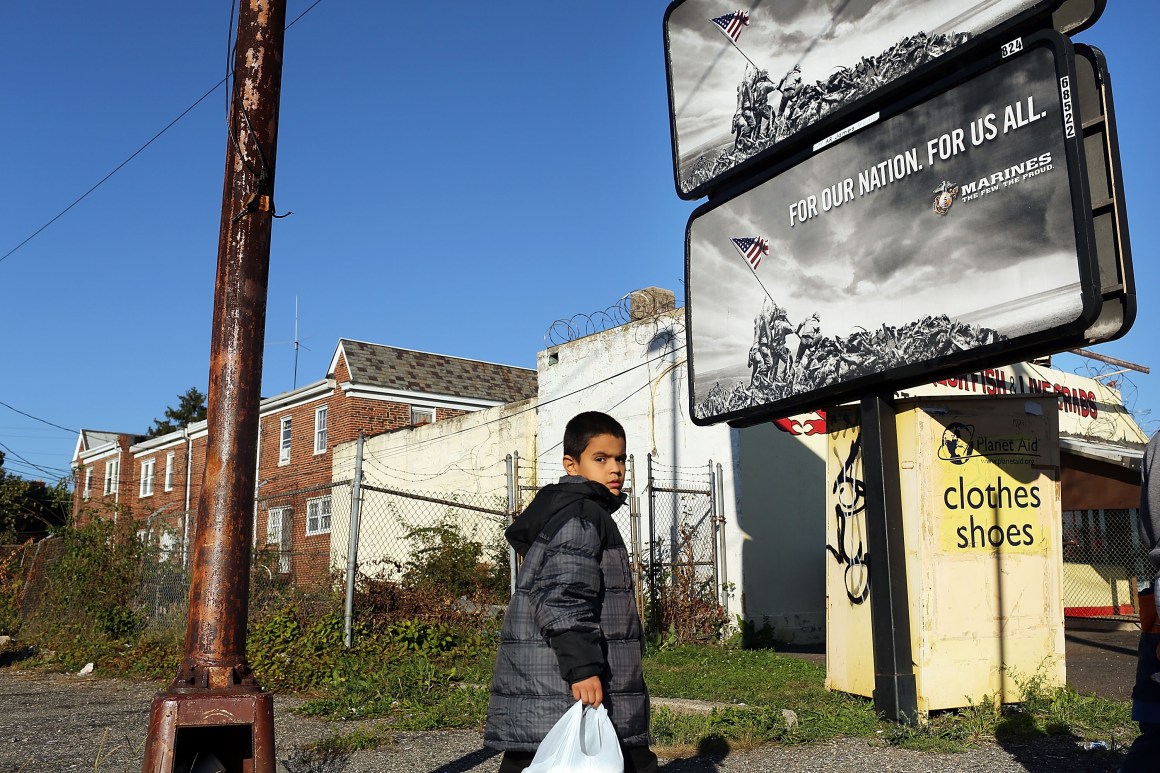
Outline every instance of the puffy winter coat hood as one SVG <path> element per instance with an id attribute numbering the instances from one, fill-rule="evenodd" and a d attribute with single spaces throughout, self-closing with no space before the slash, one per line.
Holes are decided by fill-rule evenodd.
<path id="1" fill-rule="evenodd" d="M 520 556 L 526 556 L 531 546 L 556 514 L 584 499 L 592 499 L 610 514 L 619 509 L 627 499 L 626 494 L 613 495 L 606 486 L 579 476 L 563 476 L 558 483 L 544 487 L 529 506 L 505 531 L 506 538 Z M 602 542 L 606 547 L 608 536 L 602 519 L 593 523 L 601 533 Z"/>

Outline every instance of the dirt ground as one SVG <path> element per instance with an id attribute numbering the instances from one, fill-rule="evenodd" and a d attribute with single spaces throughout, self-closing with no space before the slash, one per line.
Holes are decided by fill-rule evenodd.
<path id="1" fill-rule="evenodd" d="M 0 773 L 73 771 L 140 772 L 150 703 L 161 684 L 68 675 L 32 673 L 0 667 Z M 858 771 L 1019 772 L 1045 773 L 1063 770 L 1099 773 L 1116 771 L 1121 753 L 1085 750 L 1071 738 L 1053 737 L 1017 745 L 987 745 L 961 754 L 937 755 L 908 751 L 866 739 L 843 739 L 811 747 L 765 747 L 749 751 L 705 752 L 688 758 L 662 754 L 664 773 L 757 773 L 761 771 Z M 498 755 L 483 747 L 479 732 L 463 731 L 394 734 L 393 742 L 382 749 L 358 752 L 329 766 L 302 767 L 293 763 L 296 750 L 323 737 L 349 733 L 362 723 L 338 723 L 296 716 L 290 710 L 299 702 L 291 696 L 275 697 L 276 738 L 279 773 L 415 773 L 421 771 L 493 773 L 498 767 Z M 1067 629 L 1068 681 L 1077 689 L 1123 700 L 1129 695 L 1134 675 L 1137 631 Z M 825 661 L 822 652 L 793 653 L 805 659 Z"/>

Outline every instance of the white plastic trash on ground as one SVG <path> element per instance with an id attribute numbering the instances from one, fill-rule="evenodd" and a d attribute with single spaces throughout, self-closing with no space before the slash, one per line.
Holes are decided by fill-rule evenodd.
<path id="1" fill-rule="evenodd" d="M 582 706 L 582 701 L 577 701 L 555 724 L 542 741 L 526 773 L 624 773 L 623 757 L 614 728 L 603 705 L 596 708 Z"/>

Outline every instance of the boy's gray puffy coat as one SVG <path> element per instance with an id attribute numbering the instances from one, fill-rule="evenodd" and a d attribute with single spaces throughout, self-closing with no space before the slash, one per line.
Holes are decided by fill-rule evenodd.
<path id="1" fill-rule="evenodd" d="M 600 484 L 576 477 L 566 477 L 542 490 L 506 533 L 511 544 L 525 557 L 517 579 L 517 587 L 504 619 L 484 734 L 485 744 L 496 749 L 532 751 L 573 702 L 570 684 L 598 673 L 602 678 L 605 706 L 624 746 L 640 746 L 648 744 L 649 702 L 642 674 L 643 633 L 635 600 L 626 546 L 610 515 L 625 501 Z"/>

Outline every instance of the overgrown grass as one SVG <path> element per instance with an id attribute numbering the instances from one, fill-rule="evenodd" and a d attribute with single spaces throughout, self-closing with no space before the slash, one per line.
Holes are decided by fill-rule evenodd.
<path id="1" fill-rule="evenodd" d="M 734 704 L 706 715 L 678 715 L 661 708 L 654 710 L 654 733 L 659 744 L 678 746 L 702 746 L 706 741 L 745 746 L 773 742 L 797 743 L 816 742 L 839 736 L 870 736 L 880 727 L 869 701 L 825 690 L 823 666 L 766 650 L 739 650 L 685 645 L 653 651 L 645 658 L 645 672 L 651 695 Z M 792 710 L 798 722 L 790 728 L 781 710 Z"/>
<path id="2" fill-rule="evenodd" d="M 344 649 L 342 617 L 334 612 L 313 623 L 303 619 L 295 607 L 289 607 L 251 627 L 249 658 L 259 681 L 269 688 L 303 693 L 312 697 L 297 709 L 301 714 L 343 720 L 388 716 L 396 729 L 420 730 L 479 727 L 486 709 L 487 688 L 495 655 L 498 621 L 477 619 L 472 626 L 409 620 L 387 623 L 361 622 L 356 628 L 353 648 Z"/>
<path id="3" fill-rule="evenodd" d="M 1026 697 L 1018 706 L 999 706 L 988 699 L 960 710 L 934 713 L 918 726 L 883 721 L 875 716 L 871 701 L 825 690 L 823 666 L 779 654 L 772 650 L 733 650 L 715 647 L 678 646 L 650 652 L 645 661 L 646 677 L 653 696 L 692 699 L 731 704 L 705 715 L 681 715 L 662 707 L 654 709 L 653 730 L 656 743 L 677 748 L 744 748 L 765 743 L 813 743 L 836 737 L 877 737 L 889 744 L 927 752 L 959 752 L 983 740 L 1021 740 L 1055 735 L 1127 745 L 1136 734 L 1129 703 L 1080 694 L 1071 688 L 1046 686 L 1041 676 L 1015 677 Z M 783 709 L 792 711 L 795 722 L 787 722 Z"/>
<path id="4" fill-rule="evenodd" d="M 305 749 L 318 754 L 329 755 L 349 754 L 357 751 L 368 750 L 374 750 L 395 745 L 397 741 L 394 734 L 394 729 L 384 723 L 375 723 L 367 727 L 361 728 L 345 733 L 340 733 L 326 736 L 313 743 L 306 745 Z"/>

